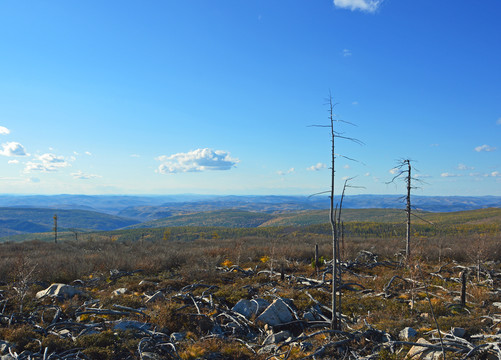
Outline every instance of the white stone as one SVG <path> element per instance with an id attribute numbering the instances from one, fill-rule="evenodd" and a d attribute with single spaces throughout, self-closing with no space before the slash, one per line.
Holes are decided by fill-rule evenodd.
<path id="1" fill-rule="evenodd" d="M 59 283 L 55 283 L 50 285 L 47 289 L 37 292 L 36 296 L 37 300 L 47 296 L 50 297 L 55 297 L 67 299 L 71 298 L 76 295 L 82 294 L 82 291 L 70 285 Z"/>
<path id="2" fill-rule="evenodd" d="M 116 296 L 123 295 L 128 291 L 126 288 L 119 288 L 117 289 L 112 292 L 112 296 Z"/>

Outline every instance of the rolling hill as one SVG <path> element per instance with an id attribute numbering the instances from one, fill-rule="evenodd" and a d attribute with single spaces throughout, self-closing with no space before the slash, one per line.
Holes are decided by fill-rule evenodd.
<path id="1" fill-rule="evenodd" d="M 46 209 L 32 208 L 5 208 L 0 208 L 0 236 L 6 236 L 18 234 L 45 232 L 52 231 L 54 224 L 53 216 L 57 213 L 58 221 L 58 228 L 61 230 L 69 229 L 90 230 L 112 230 L 128 226 L 137 223 L 138 221 L 121 217 L 85 210 Z"/>

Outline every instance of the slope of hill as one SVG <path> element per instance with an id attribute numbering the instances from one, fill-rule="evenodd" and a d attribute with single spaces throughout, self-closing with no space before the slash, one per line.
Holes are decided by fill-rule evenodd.
<path id="1" fill-rule="evenodd" d="M 127 227 L 130 229 L 139 228 L 171 227 L 176 226 L 197 226 L 243 228 L 250 228 L 257 227 L 273 218 L 273 215 L 263 213 L 243 211 L 244 210 L 221 210 L 217 211 L 212 211 L 173 216 L 157 220 L 150 221 Z"/>
<path id="2" fill-rule="evenodd" d="M 179 215 L 146 222 L 130 226 L 127 228 L 150 228 L 180 226 L 202 226 L 225 227 L 244 228 L 278 226 L 300 226 L 324 224 L 329 222 L 329 210 L 317 210 L 271 214 L 238 210 L 222 210 Z M 413 217 L 412 221 L 416 224 L 423 224 L 429 222 L 440 224 L 480 224 L 485 223 L 501 225 L 501 208 L 484 209 L 444 213 L 416 212 L 419 218 Z M 342 221 L 347 222 L 397 223 L 403 223 L 406 219 L 405 211 L 398 209 L 345 209 L 342 213 Z"/>
<path id="3" fill-rule="evenodd" d="M 16 234 L 43 232 L 52 231 L 54 221 L 53 216 L 57 213 L 58 221 L 58 228 L 62 230 L 67 229 L 107 230 L 112 230 L 128 226 L 137 223 L 138 221 L 121 217 L 95 212 L 84 210 L 78 210 L 23 208 L 0 208 L 0 236 L 6 236 Z"/>

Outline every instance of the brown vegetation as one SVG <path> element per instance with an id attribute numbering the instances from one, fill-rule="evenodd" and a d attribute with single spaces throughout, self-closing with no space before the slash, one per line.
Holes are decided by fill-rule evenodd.
<path id="1" fill-rule="evenodd" d="M 65 353 L 81 359 L 137 359 L 149 352 L 167 359 L 245 359 L 358 358 L 369 356 L 392 359 L 403 359 L 412 345 L 398 341 L 400 331 L 406 327 L 413 327 L 420 336 L 431 340 L 437 337 L 436 322 L 444 334 L 459 326 L 466 330 L 465 343 L 488 344 L 500 329 L 501 311 L 494 303 L 498 301 L 501 286 L 499 257 L 501 248 L 501 235 L 497 233 L 491 235 L 430 238 L 415 236 L 414 261 L 407 265 L 402 262 L 403 239 L 347 239 L 343 265 L 342 332 L 332 332 L 327 321 L 307 322 L 301 317 L 315 306 L 320 306 L 323 318 L 329 319 L 330 291 L 329 263 L 324 264 L 317 275 L 311 264 L 315 243 L 319 244 L 321 257 L 328 258 L 331 253 L 331 240 L 328 235 L 291 233 L 271 239 L 267 237 L 246 237 L 238 239 L 207 239 L 185 242 L 168 240 L 133 242 L 123 242 L 108 238 L 90 241 L 30 242 L 0 244 L 0 339 L 10 343 L 14 352 L 54 354 L 54 358 L 62 358 Z M 229 320 L 227 311 L 240 300 L 260 297 L 271 301 L 277 298 L 291 299 L 301 321 L 289 326 L 290 337 L 268 349 L 263 343 L 266 336 L 281 329 L 265 328 L 253 321 Z M 52 298 L 36 299 L 35 294 L 55 282 L 77 285 L 84 293 L 66 301 Z M 130 330 L 120 331 L 113 328 L 118 320 L 138 321 L 152 326 L 146 331 Z M 461 290 L 460 275 L 461 271 L 469 271 L 465 307 L 457 305 Z M 488 354 L 481 349 L 468 357 L 480 359 Z M 456 347 L 456 354 L 466 357 L 468 350 Z M 157 301 L 147 302 L 158 291 L 162 295 Z M 174 341 L 170 335 L 182 332 L 182 339 Z M 125 287 L 126 293 L 115 295 L 112 291 Z M 214 328 L 221 329 L 216 337 Z M 279 274 L 284 269 L 284 280 Z"/>

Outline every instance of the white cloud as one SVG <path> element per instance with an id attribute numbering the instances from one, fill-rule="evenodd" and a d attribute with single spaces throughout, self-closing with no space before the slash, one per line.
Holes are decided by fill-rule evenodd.
<path id="1" fill-rule="evenodd" d="M 499 118 L 496 122 L 497 125 L 501 125 L 501 118 Z"/>
<path id="2" fill-rule="evenodd" d="M 334 4 L 336 7 L 349 9 L 353 11 L 358 10 L 369 12 L 375 12 L 383 0 L 333 0 Z"/>
<path id="3" fill-rule="evenodd" d="M 26 163 L 25 172 L 37 171 L 46 172 L 53 172 L 63 168 L 71 166 L 65 159 L 63 156 L 60 156 L 50 153 L 39 155 L 35 155 L 35 161 L 31 161 Z"/>
<path id="4" fill-rule="evenodd" d="M 230 157 L 229 153 L 221 150 L 214 150 L 207 148 L 194 150 L 186 153 L 179 153 L 168 156 L 163 155 L 156 158 L 161 163 L 156 171 L 163 174 L 185 172 L 198 172 L 210 170 L 229 170 L 237 164 L 239 160 Z"/>
<path id="5" fill-rule="evenodd" d="M 18 164 L 19 162 L 19 160 L 15 159 L 11 160 L 10 161 L 9 159 L 8 164 Z"/>
<path id="6" fill-rule="evenodd" d="M 441 177 L 460 177 L 463 175 L 457 174 L 449 173 L 445 172 L 447 173 L 443 173 L 442 172 Z"/>
<path id="7" fill-rule="evenodd" d="M 343 49 L 343 56 L 346 57 L 350 57 L 352 54 L 351 50 L 347 49 Z"/>
<path id="8" fill-rule="evenodd" d="M 501 177 L 501 173 L 499 171 L 495 171 L 490 174 L 492 177 Z"/>
<path id="9" fill-rule="evenodd" d="M 0 155 L 7 156 L 25 156 L 29 155 L 26 152 L 25 148 L 20 143 L 14 142 L 7 142 L 9 143 L 2 144 L 2 150 L 0 150 Z"/>
<path id="10" fill-rule="evenodd" d="M 347 164 L 342 167 L 345 169 L 350 169 L 350 165 Z"/>
<path id="11" fill-rule="evenodd" d="M 460 163 L 459 165 L 458 163 L 457 169 L 460 170 L 474 170 L 474 167 L 470 167 L 464 164 Z"/>
<path id="12" fill-rule="evenodd" d="M 10 130 L 8 128 L 1 126 L 0 127 L 0 135 L 5 135 L 10 134 Z"/>
<path id="13" fill-rule="evenodd" d="M 307 168 L 308 171 L 318 171 L 322 169 L 327 168 L 327 165 L 319 162 L 315 165 L 313 165 Z"/>
<path id="14" fill-rule="evenodd" d="M 90 174 L 86 174 L 79 170 L 80 171 L 74 172 L 76 173 L 71 173 L 71 177 L 72 176 L 76 179 L 86 180 L 91 179 L 97 178 L 101 178 L 101 176 L 100 175 Z"/>
<path id="15" fill-rule="evenodd" d="M 285 175 L 290 174 L 294 172 L 295 172 L 295 168 L 290 168 L 290 169 L 284 172 L 285 171 L 277 171 L 277 174 L 282 176 Z"/>
<path id="16" fill-rule="evenodd" d="M 140 158 L 140 155 L 136 154 L 131 154 L 130 157 L 136 158 Z"/>
<path id="17" fill-rule="evenodd" d="M 389 170 L 389 173 L 393 175 L 397 174 L 399 170 L 398 168 L 393 168 Z"/>
<path id="18" fill-rule="evenodd" d="M 92 156 L 92 153 L 88 151 L 86 151 L 85 154 L 89 156 Z"/>
<path id="19" fill-rule="evenodd" d="M 485 144 L 484 145 L 478 146 L 473 149 L 477 152 L 483 152 L 483 151 L 487 152 L 491 152 L 496 150 L 496 148 Z"/>
<path id="20" fill-rule="evenodd" d="M 372 174 L 369 172 L 368 172 L 363 175 L 367 177 L 368 177 Z"/>

